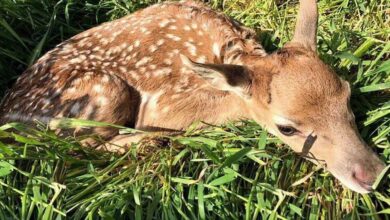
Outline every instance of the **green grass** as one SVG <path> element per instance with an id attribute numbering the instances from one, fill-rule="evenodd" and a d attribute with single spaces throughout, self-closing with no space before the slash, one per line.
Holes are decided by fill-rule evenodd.
<path id="1" fill-rule="evenodd" d="M 82 138 L 59 138 L 42 123 L 32 128 L 14 122 L 0 127 L 0 137 L 6 137 L 16 140 L 11 144 L 0 141 L 0 219 L 187 219 L 212 219 L 216 218 L 237 219 L 390 219 L 390 182 L 386 178 L 374 193 L 362 196 L 344 188 L 329 173 L 297 156 L 276 138 L 269 135 L 253 122 L 243 121 L 217 127 L 211 126 L 201 131 L 189 130 L 184 136 L 168 138 L 169 144 L 160 146 L 146 141 L 122 156 L 94 151 L 80 146 L 79 142 Z M 322 58 L 353 86 L 352 106 L 363 138 L 378 152 L 383 160 L 390 164 L 390 54 L 390 2 L 385 0 L 372 1 L 356 0 L 320 0 L 319 6 L 320 11 L 318 49 Z M 38 58 L 63 40 L 97 24 L 120 17 L 156 1 L 98 0 L 74 1 L 30 0 L 0 0 L 0 97 L 22 72 Z M 281 46 L 291 38 L 296 12 L 296 5 L 294 1 L 234 0 L 229 1 L 213 0 L 210 4 L 258 31 L 259 39 L 268 50 L 272 51 Z M 70 124 L 79 123 L 95 126 L 97 124 L 71 120 Z"/>

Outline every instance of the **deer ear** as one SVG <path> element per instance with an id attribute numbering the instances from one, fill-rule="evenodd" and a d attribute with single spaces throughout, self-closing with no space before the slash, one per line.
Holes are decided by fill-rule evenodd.
<path id="1" fill-rule="evenodd" d="M 195 62 L 191 60 L 187 57 L 183 55 L 180 55 L 182 62 L 185 66 L 193 71 L 207 81 L 214 87 L 220 90 L 231 91 L 245 98 L 249 98 L 251 95 L 251 89 L 252 79 L 250 75 L 250 72 L 245 66 L 229 64 L 203 64 Z"/>
<path id="2" fill-rule="evenodd" d="M 311 50 L 315 52 L 316 50 L 316 40 L 318 20 L 318 12 L 316 0 L 300 0 L 299 6 L 298 17 L 295 29 L 294 36 L 290 43 L 296 43 L 305 47 L 306 48 Z"/>

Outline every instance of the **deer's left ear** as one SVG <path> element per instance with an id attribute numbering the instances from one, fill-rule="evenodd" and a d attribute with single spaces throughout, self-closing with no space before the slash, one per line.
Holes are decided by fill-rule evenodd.
<path id="1" fill-rule="evenodd" d="M 192 70 L 203 78 L 211 84 L 212 86 L 221 90 L 230 91 L 234 92 L 240 96 L 244 98 L 251 98 L 251 89 L 252 79 L 250 75 L 250 72 L 245 66 L 229 64 L 203 64 L 194 62 L 184 55 L 180 55 L 183 65 Z"/>

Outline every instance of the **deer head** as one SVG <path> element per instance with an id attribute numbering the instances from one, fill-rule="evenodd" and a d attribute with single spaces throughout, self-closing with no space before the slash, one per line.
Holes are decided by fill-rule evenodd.
<path id="1" fill-rule="evenodd" d="M 182 56 L 183 63 L 187 65 L 217 88 L 234 92 L 245 102 L 249 117 L 255 120 L 281 139 L 295 151 L 303 154 L 312 161 L 317 163 L 321 162 L 325 163 L 328 170 L 344 184 L 352 190 L 362 193 L 369 192 L 376 177 L 383 170 L 384 165 L 363 141 L 358 132 L 349 103 L 351 91 L 348 83 L 340 78 L 320 60 L 316 52 L 316 38 L 318 14 L 315 0 L 301 0 L 297 23 L 293 39 L 277 52 L 266 56 L 243 55 L 241 59 L 242 65 L 224 64 L 198 64 Z"/>

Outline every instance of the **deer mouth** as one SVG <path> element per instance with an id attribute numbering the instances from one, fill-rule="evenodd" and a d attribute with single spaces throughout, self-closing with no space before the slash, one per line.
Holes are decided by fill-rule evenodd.
<path id="1" fill-rule="evenodd" d="M 342 178 L 338 178 L 336 179 L 340 180 L 343 185 L 355 192 L 363 194 L 369 193 L 373 191 L 372 184 L 366 182 L 362 182 L 353 178 L 353 174 L 349 179 L 350 180 L 346 180 Z"/>
<path id="2" fill-rule="evenodd" d="M 332 170 L 334 171 L 328 169 L 334 177 L 338 180 L 347 188 L 353 191 L 358 193 L 365 194 L 372 192 L 373 190 L 371 182 L 363 181 L 357 179 L 354 172 L 346 172 L 348 173 L 337 171 Z"/>
<path id="3" fill-rule="evenodd" d="M 363 189 L 365 191 L 367 191 L 362 193 L 369 193 L 373 191 L 372 185 L 373 185 L 372 183 L 362 182 L 355 179 L 352 180 L 355 182 L 356 186 L 357 185 Z"/>

